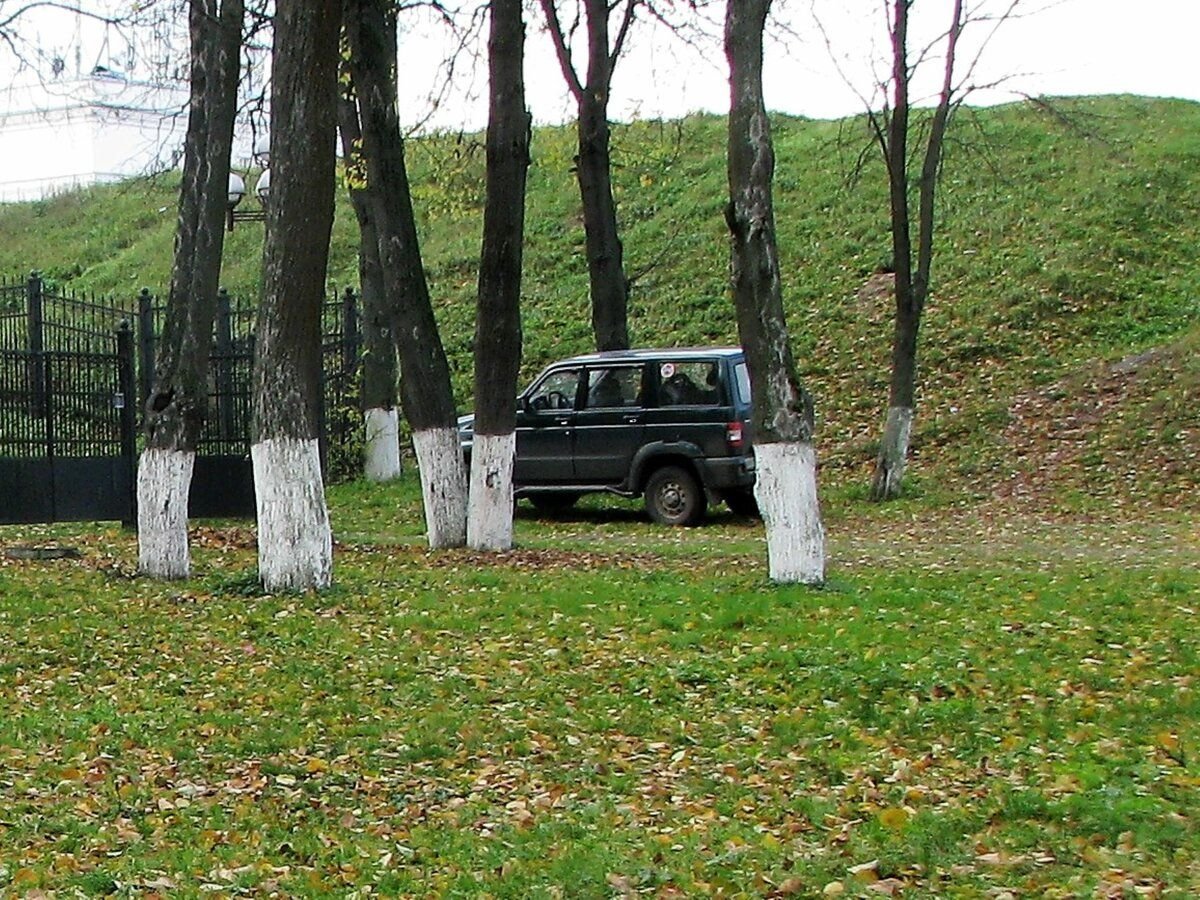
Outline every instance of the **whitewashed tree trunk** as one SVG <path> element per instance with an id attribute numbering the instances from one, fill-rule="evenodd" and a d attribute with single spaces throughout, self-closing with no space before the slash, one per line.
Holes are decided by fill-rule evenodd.
<path id="1" fill-rule="evenodd" d="M 755 445 L 756 477 L 755 496 L 766 529 L 770 580 L 779 583 L 821 584 L 824 579 L 825 543 L 818 498 L 816 471 L 816 454 L 811 442 L 787 442 Z"/>
<path id="2" fill-rule="evenodd" d="M 516 444 L 515 432 L 502 435 L 475 435 L 472 454 L 467 535 L 467 545 L 473 549 L 487 551 L 508 551 L 513 547 L 513 472 Z"/>
<path id="3" fill-rule="evenodd" d="M 431 549 L 442 549 L 464 546 L 467 534 L 467 479 L 457 428 L 432 428 L 413 433 L 413 443 L 420 474 L 428 542 Z"/>
<path id="4" fill-rule="evenodd" d="M 254 444 L 251 449 L 257 504 L 259 572 L 266 591 L 322 589 L 330 586 L 332 570 L 332 537 L 323 489 L 318 442 L 314 439 L 275 438 Z"/>
<path id="5" fill-rule="evenodd" d="M 146 449 L 140 456 L 137 475 L 137 491 L 139 570 L 142 574 L 161 579 L 182 579 L 190 576 L 190 558 L 187 529 L 188 499 L 194 466 L 195 452 L 181 450 Z"/>
<path id="6" fill-rule="evenodd" d="M 914 416 L 914 410 L 910 407 L 893 406 L 889 409 L 875 471 L 871 494 L 874 499 L 894 499 L 900 495 L 907 462 Z"/>
<path id="7" fill-rule="evenodd" d="M 394 408 L 389 409 L 368 409 L 365 414 L 365 449 L 364 474 L 369 482 L 386 482 L 398 478 L 401 473 L 401 464 L 399 438 L 399 420 L 398 411 Z"/>

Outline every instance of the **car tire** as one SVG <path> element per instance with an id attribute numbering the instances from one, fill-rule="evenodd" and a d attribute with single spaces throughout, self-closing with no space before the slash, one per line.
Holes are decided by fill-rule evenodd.
<path id="1" fill-rule="evenodd" d="M 748 518 L 757 518 L 760 514 L 756 499 L 751 488 L 741 490 L 732 490 L 723 494 L 722 498 L 729 509 L 736 516 Z"/>
<path id="2" fill-rule="evenodd" d="M 574 506 L 581 496 L 579 492 L 544 492 L 528 494 L 528 498 L 533 506 L 539 513 L 551 515 L 564 512 Z"/>
<path id="3" fill-rule="evenodd" d="M 647 481 L 644 495 L 646 508 L 651 518 L 658 523 L 673 526 L 689 526 L 697 524 L 702 518 L 705 512 L 707 501 L 703 488 L 691 472 L 680 466 L 669 465 L 656 470 Z"/>

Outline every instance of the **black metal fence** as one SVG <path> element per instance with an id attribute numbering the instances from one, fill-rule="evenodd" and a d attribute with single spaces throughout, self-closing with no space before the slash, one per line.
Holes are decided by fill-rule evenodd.
<path id="1" fill-rule="evenodd" d="M 117 301 L 54 291 L 36 273 L 23 281 L 0 281 L 0 522 L 131 518 L 138 415 L 150 393 L 165 307 L 146 289 L 126 307 Z M 208 413 L 198 450 L 191 505 L 194 516 L 245 514 L 253 510 L 252 480 L 249 472 L 251 378 L 255 344 L 255 303 L 223 293 L 218 297 L 210 365 Z M 335 455 L 343 464 L 358 432 L 357 375 L 361 344 L 357 295 L 349 289 L 326 303 L 323 310 L 323 459 Z"/>
<path id="2" fill-rule="evenodd" d="M 251 420 L 250 396 L 255 345 L 256 303 L 221 290 L 218 295 L 210 363 L 208 415 L 198 446 L 198 453 L 223 455 L 249 452 Z M 357 419 L 346 412 L 356 406 L 358 369 L 361 341 L 358 296 L 351 287 L 326 301 L 322 307 L 323 443 L 337 448 L 351 441 L 358 425 Z M 154 362 L 167 306 L 145 288 L 137 298 L 139 393 L 142 403 L 149 397 L 154 372 Z"/>
<path id="3" fill-rule="evenodd" d="M 132 328 L 124 311 L 96 298 L 48 293 L 41 278 L 31 277 L 27 282 L 0 282 L 0 522 L 33 522 L 90 519 L 132 519 L 136 431 L 135 360 Z"/>

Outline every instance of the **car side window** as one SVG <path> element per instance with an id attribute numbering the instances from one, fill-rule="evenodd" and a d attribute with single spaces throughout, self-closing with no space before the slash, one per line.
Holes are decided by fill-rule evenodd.
<path id="1" fill-rule="evenodd" d="M 619 366 L 621 367 L 590 368 L 588 378 L 587 408 L 591 409 L 633 407 L 641 404 L 643 368 L 639 366 Z"/>
<path id="2" fill-rule="evenodd" d="M 720 396 L 718 367 L 716 361 L 671 361 L 659 363 L 659 405 L 664 406 L 712 405 L 719 402 Z"/>
<path id="3" fill-rule="evenodd" d="M 529 396 L 529 406 L 536 411 L 561 410 L 574 410 L 580 374 L 579 369 L 568 369 L 552 372 L 537 385 Z"/>

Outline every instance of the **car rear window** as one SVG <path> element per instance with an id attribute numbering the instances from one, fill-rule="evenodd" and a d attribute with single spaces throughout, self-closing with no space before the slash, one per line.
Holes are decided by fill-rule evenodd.
<path id="1" fill-rule="evenodd" d="M 713 405 L 720 402 L 719 375 L 716 361 L 665 361 L 659 364 L 659 406 Z"/>
<path id="2" fill-rule="evenodd" d="M 735 387 L 737 398 L 739 405 L 744 405 L 749 406 L 751 403 L 751 396 L 750 381 L 747 364 L 743 361 L 735 364 Z"/>

